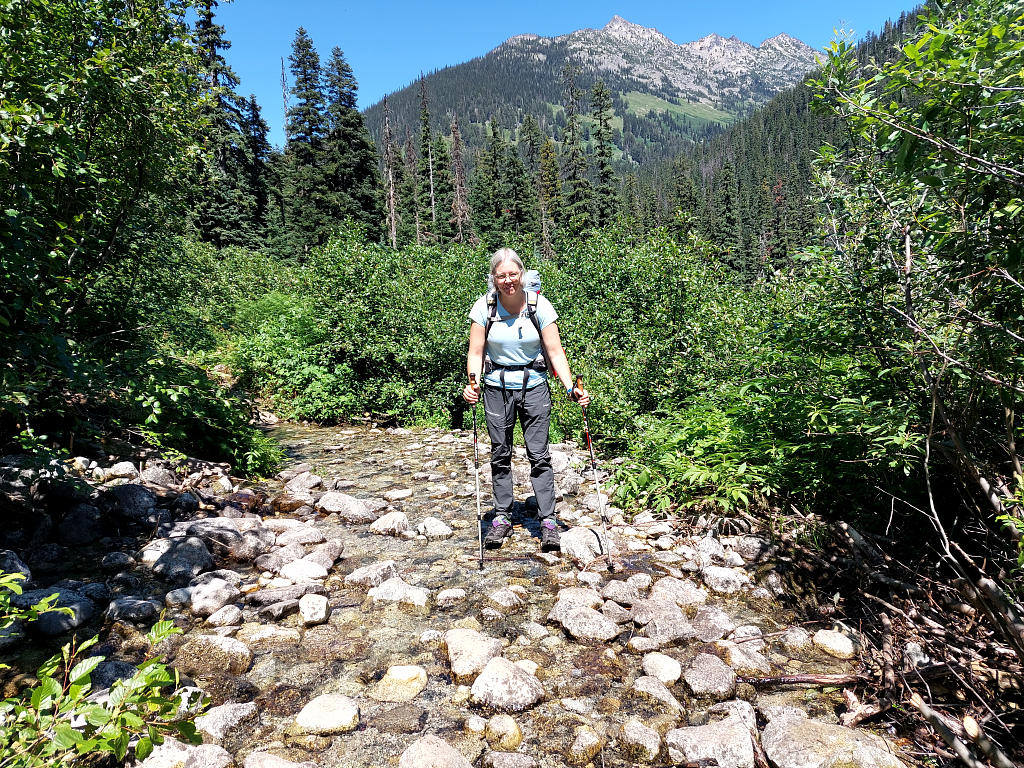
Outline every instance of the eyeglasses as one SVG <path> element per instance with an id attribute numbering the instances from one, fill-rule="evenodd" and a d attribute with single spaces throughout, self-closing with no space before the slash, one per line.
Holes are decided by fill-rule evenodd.
<path id="1" fill-rule="evenodd" d="M 520 278 L 522 274 L 518 271 L 514 272 L 494 275 L 494 279 L 498 281 L 508 281 Z"/>

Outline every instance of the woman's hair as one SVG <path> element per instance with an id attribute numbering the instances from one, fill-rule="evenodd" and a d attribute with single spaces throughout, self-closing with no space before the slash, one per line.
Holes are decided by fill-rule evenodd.
<path id="1" fill-rule="evenodd" d="M 490 262 L 490 274 L 493 278 L 500 264 L 506 261 L 512 261 L 518 268 L 521 273 L 525 271 L 523 262 L 519 255 L 511 248 L 501 248 L 492 255 Z"/>

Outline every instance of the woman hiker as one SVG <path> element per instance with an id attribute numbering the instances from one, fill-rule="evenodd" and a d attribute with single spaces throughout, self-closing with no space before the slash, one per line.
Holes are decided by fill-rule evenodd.
<path id="1" fill-rule="evenodd" d="M 500 547 L 511 531 L 511 517 L 514 499 L 511 466 L 513 433 L 516 419 L 521 423 L 542 530 L 542 551 L 561 549 L 555 514 L 555 492 L 548 437 L 552 401 L 546 372 L 553 369 L 569 397 L 585 408 L 590 402 L 589 394 L 581 388 L 575 389 L 556 323 L 558 315 L 549 301 L 536 293 L 524 291 L 524 264 L 514 250 L 503 247 L 491 256 L 490 269 L 494 290 L 476 301 L 469 314 L 471 324 L 467 369 L 471 383 L 464 388 L 463 397 L 470 404 L 475 404 L 481 395 L 479 381 L 483 381 L 483 403 L 491 445 L 492 488 L 495 500 L 495 515 L 483 543 L 490 548 Z"/>

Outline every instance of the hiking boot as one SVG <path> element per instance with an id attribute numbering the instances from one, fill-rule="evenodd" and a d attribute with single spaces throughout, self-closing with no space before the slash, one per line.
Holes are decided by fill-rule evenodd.
<path id="1" fill-rule="evenodd" d="M 511 534 L 511 524 L 505 517 L 497 516 L 492 522 L 491 526 L 485 535 L 483 541 L 484 545 L 490 549 L 501 547 L 505 538 Z"/>
<path id="2" fill-rule="evenodd" d="M 556 524 L 554 520 L 546 519 L 541 522 L 542 531 L 541 540 L 541 549 L 543 552 L 554 551 L 560 551 L 560 535 Z"/>

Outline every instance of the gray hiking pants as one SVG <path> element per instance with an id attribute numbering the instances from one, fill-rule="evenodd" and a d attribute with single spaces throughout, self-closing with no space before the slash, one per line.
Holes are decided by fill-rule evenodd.
<path id="1" fill-rule="evenodd" d="M 514 501 L 511 465 L 514 428 L 517 419 L 521 423 L 527 455 L 531 464 L 531 481 L 538 504 L 538 517 L 554 519 L 555 509 L 555 492 L 548 437 L 552 401 L 548 384 L 544 383 L 529 389 L 505 389 L 489 386 L 484 387 L 483 398 L 487 427 L 491 442 L 491 460 L 492 486 L 495 502 L 495 513 L 510 518 Z"/>

